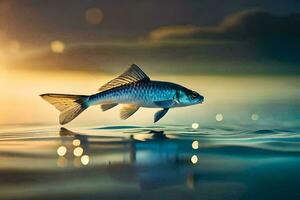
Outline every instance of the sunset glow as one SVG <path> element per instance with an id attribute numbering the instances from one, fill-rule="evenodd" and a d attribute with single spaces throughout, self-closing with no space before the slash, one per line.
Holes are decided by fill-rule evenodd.
<path id="1" fill-rule="evenodd" d="M 233 200 L 268 200 L 299 199 L 300 134 L 300 1 L 294 0 L 277 1 L 263 0 L 240 1 L 202 0 L 176 0 L 172 1 L 138 0 L 0 0 L 0 199 L 41 199 L 54 200 L 58 199 L 161 200 L 210 199 Z"/>

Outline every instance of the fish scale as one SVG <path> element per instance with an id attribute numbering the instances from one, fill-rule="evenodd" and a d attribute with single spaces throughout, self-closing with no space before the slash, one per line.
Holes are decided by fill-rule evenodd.
<path id="1" fill-rule="evenodd" d="M 95 105 L 108 102 L 111 103 L 117 103 L 121 104 L 130 103 L 139 105 L 142 107 L 159 107 L 154 104 L 154 102 L 158 101 L 173 100 L 176 94 L 176 88 L 181 86 L 166 82 L 152 81 L 150 82 L 145 82 L 130 84 L 116 88 L 100 93 L 95 94 L 90 96 L 89 101 L 89 105 Z"/>

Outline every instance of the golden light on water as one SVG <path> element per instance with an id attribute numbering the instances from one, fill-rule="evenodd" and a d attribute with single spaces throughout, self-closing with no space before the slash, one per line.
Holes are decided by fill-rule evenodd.
<path id="1" fill-rule="evenodd" d="M 197 141 L 193 141 L 192 144 L 192 148 L 194 149 L 198 149 L 199 147 L 199 142 Z"/>
<path id="2" fill-rule="evenodd" d="M 79 157 L 75 157 L 77 158 L 74 158 L 73 163 L 74 167 L 81 167 L 82 166 L 81 163 L 81 159 Z"/>
<path id="3" fill-rule="evenodd" d="M 87 155 L 83 155 L 81 158 L 81 162 L 83 165 L 87 165 L 89 162 L 89 156 Z"/>
<path id="4" fill-rule="evenodd" d="M 90 8 L 86 11 L 85 16 L 87 23 L 94 25 L 100 24 L 103 18 L 103 12 L 98 8 Z"/>
<path id="5" fill-rule="evenodd" d="M 194 181 L 195 183 L 194 176 L 193 175 L 189 175 L 187 178 L 186 183 L 188 187 L 188 188 L 193 189 L 194 189 Z"/>
<path id="6" fill-rule="evenodd" d="M 251 118 L 254 122 L 255 121 L 259 120 L 259 115 L 255 113 L 254 112 L 251 116 Z"/>
<path id="7" fill-rule="evenodd" d="M 49 92 L 53 92 L 66 93 L 75 92 L 79 94 L 89 94 L 94 92 L 95 88 L 116 77 L 113 75 L 89 73 L 84 73 L 76 71 L 64 71 L 60 70 L 54 71 L 49 70 L 41 71 L 32 71 L 26 70 L 22 71 L 18 71 L 10 67 L 8 63 L 1 63 L 0 59 L 0 90 L 5 94 L 0 100 L 1 107 L 0 112 L 0 122 L 3 123 L 57 123 L 57 113 L 55 109 L 50 107 L 47 103 L 38 98 L 38 94 Z M 194 85 L 200 78 L 203 82 L 201 87 L 211 97 L 211 101 L 199 106 L 201 112 L 197 111 L 196 107 L 191 106 L 183 109 L 174 109 L 174 113 L 183 117 L 188 108 L 192 110 L 191 114 L 199 114 L 203 120 L 203 125 L 207 121 L 216 120 L 216 113 L 222 113 L 226 119 L 232 115 L 238 115 L 239 112 L 228 113 L 225 117 L 222 108 L 215 110 L 214 105 L 218 103 L 217 100 L 224 105 L 228 103 L 231 105 L 237 103 L 237 99 L 242 103 L 253 103 L 258 102 L 262 103 L 271 99 L 279 99 L 285 97 L 296 99 L 300 99 L 299 88 L 300 83 L 297 78 L 291 77 L 277 79 L 265 77 L 263 82 L 260 77 L 252 77 L 247 80 L 246 89 L 239 84 L 243 79 L 236 77 L 235 78 L 208 76 L 197 76 L 188 78 L 179 76 L 177 78 L 172 76 L 160 76 L 156 79 L 170 81 L 176 81 L 184 85 L 188 85 L 192 88 L 196 88 L 201 86 Z M 86 123 L 84 122 L 105 124 L 112 123 L 149 123 L 152 119 L 153 109 L 144 109 L 144 112 L 138 111 L 135 116 L 125 121 L 118 120 L 118 109 L 112 109 L 110 116 L 104 113 L 100 113 L 102 119 L 97 121 L 99 117 L 98 109 L 93 107 L 88 109 L 71 123 Z M 230 93 L 230 95 L 226 95 L 222 92 L 224 88 L 232 88 L 236 93 Z M 184 117 L 192 130 L 192 123 L 197 121 L 192 116 L 187 119 Z M 253 110 L 248 113 L 248 120 L 252 121 L 251 115 L 256 112 Z M 214 84 L 217 81 L 221 81 L 223 85 L 218 87 Z M 168 115 L 163 119 L 168 120 L 172 120 L 172 116 Z M 268 81 L 272 85 L 272 89 L 266 87 Z M 258 112 L 259 116 L 258 122 L 262 119 L 262 115 Z M 256 94 L 254 99 L 249 93 Z M 23 104 L 29 105 L 34 104 L 34 108 Z M 23 46 L 21 42 L 21 50 L 23 53 Z M 287 83 L 282 86 L 277 83 Z M 68 149 L 72 154 L 73 149 Z M 26 63 L 24 63 L 24 69 L 26 69 Z M 268 93 L 261 91 L 273 91 Z M 212 118 L 207 117 L 209 113 Z M 23 93 L 17 91 L 27 91 Z M 249 91 L 246 94 L 245 90 Z"/>
<path id="8" fill-rule="evenodd" d="M 222 114 L 217 114 L 215 118 L 217 119 L 215 120 L 219 122 L 223 121 L 224 118 Z"/>
<path id="9" fill-rule="evenodd" d="M 90 159 L 88 155 L 83 155 L 84 150 L 83 149 L 82 147 L 78 146 L 73 150 L 74 157 L 73 162 L 73 163 L 75 167 L 81 167 L 81 165 L 88 165 L 90 161 Z M 64 167 L 66 166 L 68 161 L 67 158 L 63 157 L 65 156 L 67 152 L 67 148 L 65 146 L 61 146 L 57 148 L 57 153 L 59 156 L 57 160 L 57 166 L 60 167 Z M 72 142 L 73 145 L 80 145 L 80 140 L 78 139 L 74 139 Z"/>
<path id="10" fill-rule="evenodd" d="M 193 129 L 198 129 L 199 128 L 199 124 L 197 123 L 193 123 L 192 126 Z"/>
<path id="11" fill-rule="evenodd" d="M 194 164 L 196 164 L 198 162 L 198 158 L 197 155 L 193 155 L 191 158 L 191 162 Z"/>
<path id="12" fill-rule="evenodd" d="M 80 147 L 76 147 L 73 152 L 74 155 L 78 157 L 82 155 L 83 153 L 83 149 Z"/>
<path id="13" fill-rule="evenodd" d="M 55 53 L 63 53 L 65 48 L 65 47 L 64 43 L 58 40 L 54 40 L 56 41 L 52 41 L 50 45 L 51 50 Z"/>
<path id="14" fill-rule="evenodd" d="M 74 139 L 72 142 L 73 145 L 76 146 L 80 146 L 81 143 L 79 139 Z"/>
<path id="15" fill-rule="evenodd" d="M 57 159 L 57 166 L 61 167 L 65 167 L 67 165 L 68 161 L 65 157 L 61 156 Z"/>
<path id="16" fill-rule="evenodd" d="M 60 146 L 57 150 L 57 154 L 60 156 L 64 156 L 67 152 L 67 148 L 64 146 Z"/>

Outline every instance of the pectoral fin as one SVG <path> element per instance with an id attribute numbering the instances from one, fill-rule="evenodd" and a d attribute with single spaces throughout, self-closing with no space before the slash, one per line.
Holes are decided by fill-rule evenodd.
<path id="1" fill-rule="evenodd" d="M 164 108 L 164 109 L 159 111 L 155 113 L 154 118 L 154 123 L 156 123 L 158 121 L 168 112 L 169 108 Z"/>
<path id="2" fill-rule="evenodd" d="M 176 103 L 172 100 L 167 100 L 165 101 L 159 101 L 153 102 L 158 106 L 164 108 L 170 108 L 171 107 Z"/>
<path id="3" fill-rule="evenodd" d="M 132 104 L 127 104 L 123 105 L 120 111 L 120 118 L 124 120 L 128 118 L 136 112 L 139 108 L 139 106 Z"/>
<path id="4" fill-rule="evenodd" d="M 101 107 L 102 111 L 105 111 L 110 109 L 118 105 L 117 103 L 114 103 L 110 104 L 102 104 Z"/>

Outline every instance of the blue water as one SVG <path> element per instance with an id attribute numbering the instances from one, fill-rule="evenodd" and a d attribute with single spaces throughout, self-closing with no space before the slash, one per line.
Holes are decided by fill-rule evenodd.
<path id="1" fill-rule="evenodd" d="M 223 125 L 210 127 L 201 126 L 196 129 L 186 126 L 169 126 L 165 125 L 149 126 L 109 126 L 67 129 L 56 127 L 21 127 L 13 129 L 2 129 L 0 139 L 0 199 L 300 199 L 300 126 L 287 127 L 281 126 L 270 129 L 258 126 Z M 62 152 L 58 155 L 59 149 L 65 149 L 67 153 Z"/>

